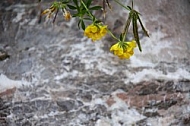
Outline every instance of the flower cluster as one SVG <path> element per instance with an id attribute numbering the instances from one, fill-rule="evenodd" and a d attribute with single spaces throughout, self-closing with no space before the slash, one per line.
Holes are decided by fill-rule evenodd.
<path id="1" fill-rule="evenodd" d="M 63 15 L 66 21 L 69 21 L 71 18 L 72 17 L 69 11 L 67 11 L 64 7 L 63 11 Z"/>
<path id="2" fill-rule="evenodd" d="M 88 26 L 87 26 L 84 32 L 84 35 L 87 36 L 87 37 L 92 39 L 92 41 L 100 40 L 100 39 L 106 35 L 107 31 L 107 26 L 103 25 L 96 24 L 92 24 Z"/>
<path id="3" fill-rule="evenodd" d="M 114 53 L 114 55 L 116 55 L 121 59 L 129 59 L 134 53 L 134 51 L 133 51 L 136 46 L 136 42 L 133 40 L 129 42 L 119 42 L 113 45 L 110 49 L 110 51 L 113 51 Z"/>
<path id="4" fill-rule="evenodd" d="M 47 15 L 47 18 L 51 18 L 53 14 L 56 10 L 56 7 L 52 5 L 50 8 L 46 9 L 42 12 L 42 15 Z"/>
<path id="5" fill-rule="evenodd" d="M 53 22 L 54 20 L 55 22 L 55 19 L 60 9 L 61 11 L 62 9 L 63 16 L 67 22 L 68 21 L 72 18 L 70 17 L 72 17 L 69 11 L 67 10 L 66 9 L 66 5 L 64 3 L 58 2 L 54 2 L 51 6 L 50 8 L 46 9 L 42 12 L 42 15 L 47 15 L 47 18 L 51 18 L 53 14 L 55 14 Z"/>
<path id="6" fill-rule="evenodd" d="M 83 31 L 84 29 L 84 36 L 90 38 L 93 42 L 101 39 L 108 33 L 115 39 L 117 43 L 113 45 L 110 49 L 111 53 L 112 52 L 121 59 L 129 59 L 134 53 L 134 48 L 137 46 L 139 49 L 139 51 L 142 51 L 138 31 L 138 25 L 137 23 L 139 22 L 142 29 L 145 35 L 149 37 L 148 33 L 142 23 L 139 12 L 133 9 L 133 0 L 132 1 L 132 7 L 123 5 L 119 0 L 114 0 L 112 1 L 129 11 L 129 14 L 125 24 L 124 28 L 121 32 L 119 37 L 114 35 L 109 29 L 106 24 L 106 22 L 104 22 L 97 18 L 96 17 L 93 12 L 94 11 L 98 10 L 103 12 L 103 18 L 105 18 L 106 10 L 107 6 L 111 11 L 112 8 L 109 2 L 109 0 L 102 0 L 103 3 L 100 6 L 96 4 L 93 0 L 55 0 L 51 6 L 51 7 L 47 9 L 42 12 L 43 15 L 47 15 L 48 18 L 51 18 L 53 14 L 54 16 L 53 22 L 54 22 L 59 11 L 60 10 L 62 10 L 62 13 L 65 20 L 68 21 L 73 17 L 79 18 L 78 19 L 78 23 L 79 30 L 81 27 Z M 132 23 L 134 40 L 127 42 L 126 41 L 126 36 L 127 36 L 130 25 Z M 86 25 L 86 21 L 91 22 L 91 24 L 87 26 Z M 70 13 L 70 12 L 72 12 L 72 17 Z M 92 4 L 95 4 L 93 7 Z"/>

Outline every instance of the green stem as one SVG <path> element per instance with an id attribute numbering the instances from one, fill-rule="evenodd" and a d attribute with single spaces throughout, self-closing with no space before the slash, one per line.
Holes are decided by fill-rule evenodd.
<path id="1" fill-rule="evenodd" d="M 131 13 L 133 12 L 130 12 L 127 20 L 122 34 L 122 41 L 125 41 L 127 33 L 128 33 L 128 30 L 131 22 L 132 14 Z"/>
<path id="2" fill-rule="evenodd" d="M 110 30 L 108 30 L 108 32 L 112 37 L 118 41 L 121 41 L 116 37 L 114 36 Z"/>
<path id="3" fill-rule="evenodd" d="M 130 11 L 130 8 L 129 8 L 125 6 L 117 0 L 113 0 L 121 6 Z"/>
<path id="4" fill-rule="evenodd" d="M 132 1 L 132 10 L 133 8 L 133 0 Z"/>
<path id="5" fill-rule="evenodd" d="M 87 7 L 83 1 L 84 0 L 81 0 L 81 2 L 85 8 L 89 15 L 92 19 L 93 21 L 94 16 L 92 15 Z"/>

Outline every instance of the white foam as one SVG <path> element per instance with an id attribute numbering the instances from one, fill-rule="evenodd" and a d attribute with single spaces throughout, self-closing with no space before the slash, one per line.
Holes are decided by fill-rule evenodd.
<path id="1" fill-rule="evenodd" d="M 17 12 L 17 15 L 12 21 L 16 23 L 20 21 L 21 19 L 22 21 L 22 17 L 25 13 L 25 10 L 23 9 L 22 8 L 18 14 Z"/>
<path id="2" fill-rule="evenodd" d="M 155 80 L 153 79 L 169 80 L 178 81 L 176 80 L 188 79 L 189 81 L 190 77 L 190 73 L 187 70 L 180 68 L 174 72 L 171 72 L 166 74 L 159 70 L 153 69 L 143 69 L 142 71 L 133 73 L 127 73 L 129 77 L 123 81 L 125 81 L 125 83 L 133 82 L 131 83 L 138 83 L 142 81 Z"/>
<path id="3" fill-rule="evenodd" d="M 158 56 L 161 55 L 163 49 L 168 48 L 173 48 L 173 46 L 171 46 L 171 42 L 167 41 L 160 40 L 161 39 L 167 35 L 161 32 L 155 32 L 151 34 L 149 38 L 147 37 L 146 37 L 139 41 L 141 41 L 142 52 L 141 52 L 136 48 L 134 51 L 134 55 L 130 58 L 131 64 L 128 66 L 135 67 L 154 67 L 160 61 L 164 61 L 167 60 L 162 57 Z M 159 40 L 159 43 L 158 41 Z"/>
<path id="4" fill-rule="evenodd" d="M 138 111 L 133 108 L 129 108 L 129 107 L 126 103 L 126 102 L 120 99 L 116 96 L 114 95 L 122 91 L 115 91 L 112 95 L 114 99 L 115 103 L 110 107 L 107 109 L 113 112 L 111 114 L 112 119 L 111 117 L 110 121 L 113 126 L 120 126 L 122 125 L 118 122 L 123 122 L 123 125 L 127 125 L 126 126 L 130 125 L 134 125 L 135 123 L 136 122 L 141 120 L 147 117 L 144 117 L 146 116 L 141 115 Z"/>
<path id="5" fill-rule="evenodd" d="M 24 86 L 25 85 L 29 85 L 29 82 L 28 82 L 24 80 L 13 80 L 9 79 L 6 75 L 2 74 L 0 74 L 0 92 L 4 91 L 11 88 Z"/>

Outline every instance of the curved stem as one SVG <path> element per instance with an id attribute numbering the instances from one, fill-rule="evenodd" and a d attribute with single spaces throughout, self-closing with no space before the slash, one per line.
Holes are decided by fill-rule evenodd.
<path id="1" fill-rule="evenodd" d="M 132 10 L 133 8 L 133 0 L 132 1 Z"/>
<path id="2" fill-rule="evenodd" d="M 114 36 L 110 30 L 108 30 L 108 32 L 112 37 L 118 41 L 121 41 L 116 37 Z"/>
<path id="3" fill-rule="evenodd" d="M 125 6 L 117 0 L 113 0 L 121 6 L 130 11 L 130 8 L 129 8 Z"/>
<path id="4" fill-rule="evenodd" d="M 81 2 L 85 8 L 91 18 L 93 19 L 94 17 L 90 12 L 89 10 L 83 1 L 84 0 L 81 0 Z"/>
<path id="5" fill-rule="evenodd" d="M 128 30 L 131 22 L 132 14 L 131 13 L 133 12 L 130 12 L 127 20 L 122 34 L 122 41 L 125 41 L 127 33 L 128 33 Z"/>
<path id="6" fill-rule="evenodd" d="M 55 15 L 53 19 L 53 23 L 54 23 L 56 18 L 59 11 L 59 9 L 57 9 Z"/>

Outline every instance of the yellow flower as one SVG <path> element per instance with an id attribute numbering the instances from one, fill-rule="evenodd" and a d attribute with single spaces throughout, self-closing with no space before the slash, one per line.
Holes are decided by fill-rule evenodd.
<path id="1" fill-rule="evenodd" d="M 63 15 L 66 21 L 69 21 L 70 20 L 72 16 L 71 16 L 70 12 L 65 9 L 64 8 Z"/>
<path id="2" fill-rule="evenodd" d="M 47 18 L 51 18 L 51 15 L 56 11 L 56 7 L 52 6 L 51 7 L 45 10 L 40 14 L 45 15 L 47 14 Z"/>
<path id="3" fill-rule="evenodd" d="M 133 40 L 129 42 L 119 42 L 114 45 L 110 48 L 111 49 L 109 50 L 114 52 L 114 55 L 116 55 L 121 59 L 129 59 L 134 53 L 133 49 L 136 47 L 136 42 Z"/>
<path id="4" fill-rule="evenodd" d="M 84 32 L 84 35 L 87 36 L 87 37 L 92 39 L 92 41 L 100 40 L 100 39 L 106 35 L 107 31 L 107 26 L 97 25 L 99 24 L 94 25 L 96 24 L 92 24 L 88 26 L 87 26 Z"/>

